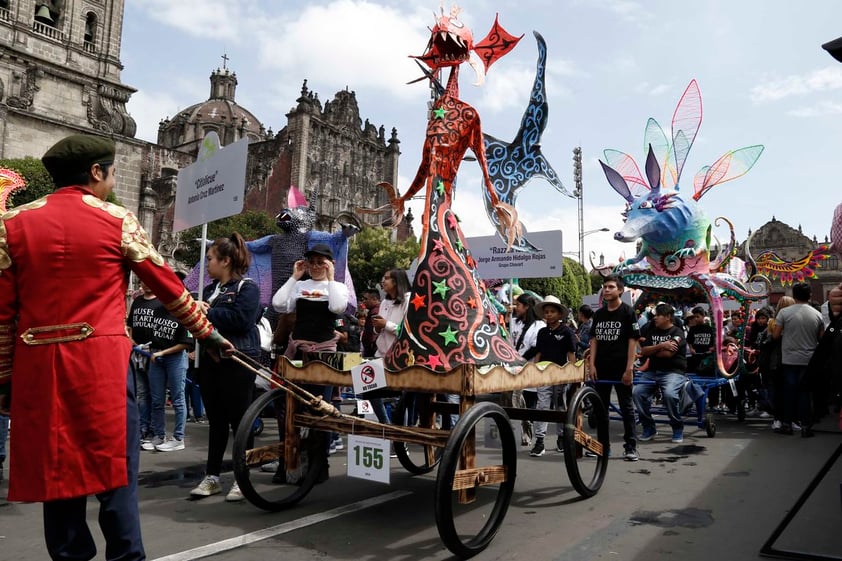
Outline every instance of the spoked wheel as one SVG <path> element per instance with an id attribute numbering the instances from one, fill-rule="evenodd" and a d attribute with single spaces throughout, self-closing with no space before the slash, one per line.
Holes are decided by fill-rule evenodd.
<path id="1" fill-rule="evenodd" d="M 565 466 L 572 485 L 580 495 L 587 498 L 596 494 L 603 483 L 608 463 L 609 437 L 609 425 L 607 411 L 597 392 L 591 387 L 585 386 L 578 390 L 569 406 L 567 421 L 563 432 Z"/>
<path id="2" fill-rule="evenodd" d="M 435 490 L 435 517 L 440 536 L 446 547 L 457 556 L 465 558 L 478 554 L 489 545 L 503 521 L 511 499 L 516 475 L 516 448 L 514 435 L 508 416 L 498 404 L 489 402 L 481 402 L 470 408 L 461 418 L 452 432 L 443 453 L 437 476 Z M 502 449 L 478 449 L 476 435 L 484 419 L 495 423 L 502 443 Z M 467 464 L 462 457 L 464 453 Z"/>
<path id="3" fill-rule="evenodd" d="M 252 427 L 267 406 L 274 405 L 274 411 L 283 411 L 287 394 L 281 389 L 275 389 L 262 395 L 252 403 L 239 424 L 233 447 L 233 458 L 235 478 L 244 496 L 254 505 L 268 511 L 278 511 L 296 504 L 309 493 L 319 477 L 327 473 L 327 433 L 310 429 L 297 429 L 298 454 L 294 458 L 283 459 L 284 443 L 279 440 L 278 423 L 267 420 L 261 433 L 255 434 Z M 280 467 L 272 470 L 273 462 L 278 462 Z"/>
<path id="4" fill-rule="evenodd" d="M 395 453 L 401 465 L 409 472 L 415 475 L 421 475 L 431 472 L 439 463 L 443 449 L 438 447 L 399 442 L 393 443 Z M 404 393 L 393 410 L 393 424 L 405 426 L 414 426 L 414 419 L 410 418 L 412 411 L 411 403 L 414 397 L 410 394 Z"/>

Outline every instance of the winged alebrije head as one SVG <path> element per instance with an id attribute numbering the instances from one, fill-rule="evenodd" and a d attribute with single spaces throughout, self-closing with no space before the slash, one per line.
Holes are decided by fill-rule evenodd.
<path id="1" fill-rule="evenodd" d="M 436 16 L 436 23 L 431 29 L 431 36 L 424 54 L 412 57 L 423 62 L 434 71 L 444 68 L 458 66 L 464 62 L 468 62 L 473 51 L 482 62 L 486 71 L 498 59 L 510 51 L 522 37 L 516 37 L 511 35 L 500 26 L 496 17 L 491 30 L 487 36 L 474 46 L 472 31 L 458 18 L 462 10 L 455 4 L 446 15 L 442 4 L 440 8 L 440 15 Z"/>
<path id="2" fill-rule="evenodd" d="M 25 179 L 17 173 L 7 168 L 0 168 L 0 213 L 5 213 L 7 210 L 7 204 L 9 197 L 16 191 L 26 189 Z"/>

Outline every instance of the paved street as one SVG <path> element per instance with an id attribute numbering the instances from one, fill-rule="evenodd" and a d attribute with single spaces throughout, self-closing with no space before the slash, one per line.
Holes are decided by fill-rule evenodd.
<path id="1" fill-rule="evenodd" d="M 823 466 L 842 444 L 842 434 L 828 431 L 810 439 L 772 434 L 767 422 L 750 420 L 742 424 L 721 414 L 716 438 L 706 438 L 704 431 L 689 426 L 682 445 L 671 444 L 664 428 L 654 442 L 641 444 L 639 463 L 611 459 L 606 481 L 598 496 L 581 501 L 567 480 L 561 453 L 549 451 L 542 458 L 530 458 L 526 448 L 519 449 L 516 491 L 501 531 L 480 559 L 577 560 L 756 560 L 763 546 Z M 246 503 L 225 503 L 223 494 L 198 501 L 188 500 L 188 492 L 202 477 L 207 425 L 188 424 L 188 449 L 170 454 L 145 452 L 142 456 L 140 494 L 144 538 L 149 559 L 186 561 L 206 557 L 222 560 L 286 559 L 435 560 L 453 558 L 438 539 L 433 510 L 434 473 L 413 478 L 392 459 L 391 486 L 353 479 L 344 475 L 347 449 L 331 457 L 331 477 L 290 510 L 269 515 Z M 838 460 L 774 545 L 774 549 L 842 558 L 842 512 L 839 486 L 842 481 L 842 460 Z M 21 561 L 45 560 L 40 505 L 9 504 L 0 499 L 0 558 Z M 621 448 L 619 422 L 611 422 L 614 450 Z M 90 501 L 90 519 L 95 526 L 96 502 Z M 233 478 L 230 472 L 223 475 L 226 490 Z M 8 482 L 1 483 L 0 492 L 4 497 Z"/>

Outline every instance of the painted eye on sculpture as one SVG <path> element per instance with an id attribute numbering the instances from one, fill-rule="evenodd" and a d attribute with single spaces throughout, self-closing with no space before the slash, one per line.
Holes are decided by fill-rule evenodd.
<path id="1" fill-rule="evenodd" d="M 645 201 L 640 204 L 639 208 L 642 209 L 649 209 L 654 208 L 653 202 L 649 201 Z"/>

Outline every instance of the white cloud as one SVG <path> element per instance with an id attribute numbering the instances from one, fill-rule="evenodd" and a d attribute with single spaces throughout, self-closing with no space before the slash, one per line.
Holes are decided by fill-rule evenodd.
<path id="1" fill-rule="evenodd" d="M 177 106 L 176 98 L 164 92 L 137 91 L 131 98 L 127 106 L 128 113 L 136 120 L 138 128 L 136 138 L 155 143 L 157 142 L 158 124 L 165 114 L 170 113 L 172 108 Z"/>
<path id="2" fill-rule="evenodd" d="M 758 103 L 770 101 L 776 101 L 788 97 L 816 92 L 828 91 L 842 88 L 842 69 L 838 66 L 831 66 L 800 75 L 793 75 L 782 78 L 771 78 L 751 89 L 751 98 L 753 102 Z"/>
<path id="3" fill-rule="evenodd" d="M 676 89 L 670 84 L 654 84 L 647 82 L 643 82 L 634 87 L 633 91 L 637 93 L 653 96 L 659 96 L 667 93 L 671 93 Z"/>
<path id="4" fill-rule="evenodd" d="M 805 106 L 788 111 L 786 114 L 797 117 L 812 117 L 834 115 L 842 114 L 842 103 L 827 101 L 823 101 L 811 106 Z"/>
<path id="5" fill-rule="evenodd" d="M 237 43 L 244 37 L 249 37 L 243 30 L 249 28 L 247 23 L 257 5 L 253 0 L 240 0 L 233 2 L 226 0 L 145 0 L 137 3 L 137 8 L 143 11 L 151 18 L 195 37 L 230 41 Z"/>

